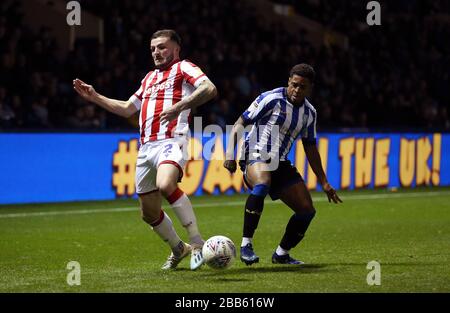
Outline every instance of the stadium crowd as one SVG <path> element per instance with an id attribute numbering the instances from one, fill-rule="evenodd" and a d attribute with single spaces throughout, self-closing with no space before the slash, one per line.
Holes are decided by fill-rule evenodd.
<path id="1" fill-rule="evenodd" d="M 368 27 L 365 23 L 368 10 L 357 1 L 278 1 L 293 5 L 298 12 L 348 37 L 348 47 L 324 45 L 318 49 L 306 40 L 306 29 L 288 33 L 281 25 L 270 23 L 257 15 L 245 1 L 217 1 L 209 0 L 185 1 L 144 0 L 105 1 L 81 0 L 81 7 L 104 19 L 105 45 L 99 45 L 96 41 L 79 40 L 72 51 L 64 55 L 52 35 L 52 30 L 45 27 L 38 29 L 24 23 L 21 5 L 27 2 L 8 0 L 0 3 L 0 129 L 70 129 L 105 130 L 130 129 L 135 127 L 136 120 L 125 121 L 77 98 L 72 88 L 72 79 L 78 77 L 91 84 L 101 93 L 113 98 L 126 100 L 137 89 L 142 78 L 152 65 L 149 47 L 149 36 L 157 29 L 172 28 L 178 31 L 183 41 L 182 55 L 200 66 L 217 86 L 219 94 L 215 100 L 199 108 L 197 114 L 204 116 L 204 124 L 214 123 L 223 126 L 231 124 L 259 93 L 285 84 L 285 77 L 292 65 L 303 62 L 313 64 L 317 73 L 316 85 L 311 100 L 318 112 L 321 129 L 344 128 L 437 129 L 450 131 L 450 116 L 448 109 L 450 101 L 449 80 L 450 56 L 450 17 L 448 1 L 406 1 L 382 2 L 382 26 Z"/>

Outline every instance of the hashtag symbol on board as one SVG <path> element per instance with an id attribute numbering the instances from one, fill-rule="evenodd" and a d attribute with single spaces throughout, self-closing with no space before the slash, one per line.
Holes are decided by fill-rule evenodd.
<path id="1" fill-rule="evenodd" d="M 116 190 L 116 196 L 123 196 L 125 195 L 130 196 L 134 194 L 135 190 L 135 166 L 137 157 L 138 149 L 138 144 L 136 138 L 128 142 L 124 141 L 119 142 L 118 150 L 114 153 L 113 158 L 113 164 L 114 170 L 113 175 L 112 184 Z"/>

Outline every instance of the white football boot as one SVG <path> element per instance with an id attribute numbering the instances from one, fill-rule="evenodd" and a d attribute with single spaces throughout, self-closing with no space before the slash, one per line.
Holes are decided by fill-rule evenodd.
<path id="1" fill-rule="evenodd" d="M 173 252 L 170 254 L 167 260 L 163 265 L 161 268 L 163 270 L 175 269 L 181 261 L 183 259 L 192 252 L 192 248 L 189 244 L 185 243 L 184 244 L 184 248 L 182 254 L 179 256 L 175 256 Z"/>
<path id="2" fill-rule="evenodd" d="M 191 270 L 195 270 L 202 266 L 204 263 L 204 261 L 202 253 L 202 245 L 194 244 L 196 245 L 192 245 L 191 257 L 190 262 L 190 268 Z"/>

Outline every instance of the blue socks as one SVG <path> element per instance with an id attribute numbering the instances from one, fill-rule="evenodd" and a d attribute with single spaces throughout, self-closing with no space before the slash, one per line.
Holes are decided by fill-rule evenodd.
<path id="1" fill-rule="evenodd" d="M 257 227 L 263 210 L 264 204 L 264 200 L 269 191 L 269 186 L 264 184 L 257 184 L 253 189 L 246 202 L 245 209 L 244 218 L 243 237 L 252 238 Z"/>

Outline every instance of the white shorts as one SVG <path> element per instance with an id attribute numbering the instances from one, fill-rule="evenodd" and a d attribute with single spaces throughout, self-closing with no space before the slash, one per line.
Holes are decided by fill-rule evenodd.
<path id="1" fill-rule="evenodd" d="M 182 147 L 186 141 L 178 139 L 166 139 L 152 142 L 148 142 L 141 146 L 138 153 L 136 165 L 136 172 L 135 179 L 136 193 L 141 194 L 148 193 L 157 190 L 156 182 L 157 170 L 160 164 L 173 164 L 179 169 L 180 173 L 179 182 L 183 174 L 183 169 L 186 163 L 186 159 L 183 155 Z"/>

